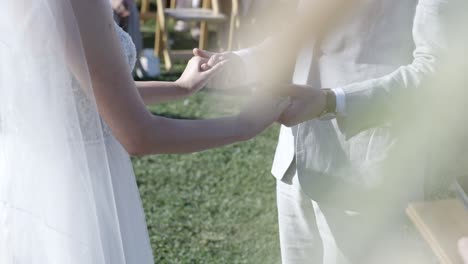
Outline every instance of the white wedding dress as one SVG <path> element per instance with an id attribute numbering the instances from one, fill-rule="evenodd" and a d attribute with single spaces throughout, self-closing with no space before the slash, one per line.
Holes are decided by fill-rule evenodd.
<path id="1" fill-rule="evenodd" d="M 16 0 L 3 2 L 0 11 L 0 95 L 0 264 L 149 264 L 154 263 L 145 217 L 130 158 L 128 154 L 99 115 L 93 92 L 91 80 L 80 34 L 74 15 L 73 4 L 68 0 Z M 115 24 L 115 29 L 129 65 L 133 68 L 136 61 L 136 52 L 130 36 Z"/>
<path id="2" fill-rule="evenodd" d="M 123 247 L 126 263 L 145 264 L 153 263 L 153 259 L 145 217 L 131 161 L 129 155 L 126 151 L 116 139 L 107 125 L 103 122 L 104 141 L 107 151 L 109 168 L 111 176 L 115 200 Z M 131 37 L 118 26 L 114 24 L 120 40 L 123 51 L 131 68 L 133 68 L 136 62 L 136 50 Z M 93 145 L 92 137 L 86 144 Z M 101 164 L 96 164 L 96 166 L 101 166 Z"/>

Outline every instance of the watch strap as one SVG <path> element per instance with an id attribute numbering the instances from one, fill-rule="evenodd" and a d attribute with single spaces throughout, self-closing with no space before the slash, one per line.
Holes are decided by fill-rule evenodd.
<path id="1" fill-rule="evenodd" d="M 330 89 L 323 89 L 324 93 L 325 91 L 326 99 L 326 105 L 324 110 L 320 116 L 319 119 L 324 120 L 328 120 L 332 119 L 336 117 L 336 104 L 337 106 L 336 98 L 336 94 Z"/>

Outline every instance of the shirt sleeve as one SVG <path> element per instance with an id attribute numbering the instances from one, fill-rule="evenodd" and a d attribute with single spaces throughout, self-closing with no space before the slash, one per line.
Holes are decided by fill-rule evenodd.
<path id="1" fill-rule="evenodd" d="M 349 138 L 365 130 L 392 122 L 393 118 L 399 115 L 404 103 L 414 102 L 421 92 L 420 88 L 438 72 L 439 65 L 447 53 L 448 45 L 448 30 L 447 17 L 449 13 L 449 1 L 443 0 L 420 0 L 416 9 L 413 27 L 413 37 L 415 46 L 412 63 L 400 67 L 395 71 L 380 78 L 350 84 L 340 88 L 344 91 L 344 108 L 345 116 L 337 116 L 338 124 L 343 134 Z"/>
<path id="2" fill-rule="evenodd" d="M 343 89 L 341 88 L 336 88 L 331 90 L 335 93 L 336 99 L 336 114 L 339 116 L 346 116 L 346 95 Z"/>

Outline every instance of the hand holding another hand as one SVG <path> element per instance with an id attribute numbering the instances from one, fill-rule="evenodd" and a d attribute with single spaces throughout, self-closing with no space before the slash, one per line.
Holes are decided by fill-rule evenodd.
<path id="1" fill-rule="evenodd" d="M 229 68 L 238 68 L 236 69 L 242 68 L 243 65 L 242 60 L 239 56 L 232 52 L 222 52 L 220 53 L 210 52 L 196 48 L 193 50 L 193 54 L 196 56 L 210 60 L 206 64 L 202 65 L 202 67 L 205 71 L 206 70 L 214 66 L 216 61 L 220 59 L 225 60 L 228 62 Z"/>
<path id="2" fill-rule="evenodd" d="M 246 77 L 245 66 L 243 61 L 241 57 L 236 54 L 232 52 L 226 52 L 218 53 L 210 52 L 196 48 L 192 51 L 194 55 L 209 60 L 200 66 L 204 70 L 208 70 L 215 66 L 218 61 L 226 61 L 226 64 L 222 72 L 218 76 L 213 78 L 210 83 L 210 88 L 221 89 L 225 89 L 230 86 L 236 86 L 243 83 Z"/>
<path id="3" fill-rule="evenodd" d="M 278 120 L 278 122 L 286 126 L 291 127 L 301 123 L 307 121 L 317 118 L 323 113 L 326 107 L 326 94 L 323 90 L 304 85 L 289 84 L 279 88 L 277 92 L 290 97 L 291 99 L 291 104 L 281 115 Z"/>
<path id="4" fill-rule="evenodd" d="M 186 68 L 181 76 L 176 82 L 178 86 L 186 90 L 188 94 L 192 94 L 197 92 L 205 86 L 209 80 L 221 70 L 223 69 L 227 62 L 227 61 L 221 58 L 217 57 L 213 57 L 209 59 L 204 58 L 196 56 L 191 58 L 186 67 Z M 206 65 L 208 64 L 212 65 L 209 68 L 202 65 Z"/>
<path id="5" fill-rule="evenodd" d="M 276 122 L 280 116 L 290 105 L 290 99 L 284 98 L 273 97 L 269 95 L 257 93 L 253 95 L 245 105 L 238 117 L 239 125 L 241 130 L 242 138 L 246 140 L 251 138 L 262 132 L 272 124 Z"/>
<path id="6" fill-rule="evenodd" d="M 252 128 L 251 133 L 247 136 L 253 136 L 259 133 L 268 127 L 271 123 L 276 121 L 288 127 L 294 126 L 303 122 L 317 118 L 323 113 L 326 107 L 326 94 L 323 90 L 304 85 L 287 84 L 283 85 L 267 84 L 263 84 L 262 87 L 258 87 L 257 92 L 253 94 L 251 99 L 244 110 L 239 116 L 244 125 Z M 233 76 L 243 77 L 242 73 L 238 73 L 244 68 L 242 59 L 237 55 L 231 52 L 218 53 L 214 53 L 198 49 L 194 49 L 195 58 L 191 58 L 199 65 L 199 71 L 206 73 L 207 78 L 203 78 L 199 82 L 205 85 L 209 79 L 222 70 Z M 192 65 L 188 65 L 186 71 L 188 77 L 193 70 Z M 192 90 L 200 89 L 199 85 L 192 85 Z M 226 76 L 222 76 L 223 81 L 227 83 Z M 280 99 L 280 97 L 289 97 L 289 100 L 284 99 Z M 181 80 L 189 79 L 182 75 Z M 221 88 L 224 85 L 216 85 Z M 195 75 L 201 74 L 197 72 Z"/>

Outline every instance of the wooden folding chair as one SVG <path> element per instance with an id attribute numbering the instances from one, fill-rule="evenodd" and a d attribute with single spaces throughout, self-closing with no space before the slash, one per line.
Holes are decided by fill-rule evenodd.
<path id="1" fill-rule="evenodd" d="M 453 199 L 443 200 L 420 203 L 413 203 L 408 206 L 407 210 L 407 214 L 428 244 L 429 244 L 435 254 L 442 264 L 462 264 L 463 262 L 460 257 L 457 250 L 457 241 L 462 237 L 468 235 L 468 211 L 459 200 Z"/>
<path id="2" fill-rule="evenodd" d="M 228 21 L 228 17 L 220 12 L 219 4 L 219 0 L 203 0 L 202 8 L 176 8 L 176 0 L 171 0 L 169 9 L 165 7 L 163 0 L 156 0 L 157 8 L 157 13 L 149 12 L 149 0 L 141 0 L 141 13 L 140 17 L 144 20 L 156 17 L 155 42 L 154 50 L 157 57 L 161 55 L 164 60 L 166 70 L 171 70 L 173 63 L 173 59 L 178 58 L 183 59 L 191 57 L 192 50 L 182 50 L 172 51 L 170 48 L 167 27 L 166 18 L 185 21 L 200 22 L 200 30 L 199 49 L 206 49 L 208 45 L 208 23 L 218 24 L 230 21 L 230 29 L 228 43 L 228 49 L 232 49 L 232 43 L 238 11 L 238 0 L 232 0 L 232 12 Z"/>

